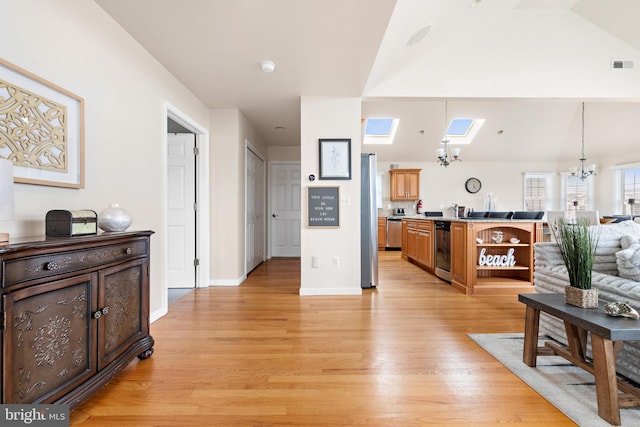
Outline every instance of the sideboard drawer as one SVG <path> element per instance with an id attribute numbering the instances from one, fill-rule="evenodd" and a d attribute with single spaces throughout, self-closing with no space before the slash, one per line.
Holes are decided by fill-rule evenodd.
<path id="1" fill-rule="evenodd" d="M 29 258 L 21 258 L 14 260 L 8 260 L 4 262 L 4 280 L 1 287 L 6 288 L 18 283 L 98 266 L 113 262 L 131 259 L 149 254 L 146 241 L 141 239 L 114 245 L 76 251 L 58 252 L 47 255 L 41 255 Z"/>

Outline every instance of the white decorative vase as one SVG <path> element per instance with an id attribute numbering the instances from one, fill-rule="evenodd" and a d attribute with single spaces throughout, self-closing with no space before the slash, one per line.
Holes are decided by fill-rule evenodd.
<path id="1" fill-rule="evenodd" d="M 119 203 L 111 203 L 108 208 L 101 211 L 98 215 L 98 227 L 102 230 L 108 232 L 115 232 L 124 231 L 131 225 L 131 215 L 124 209 L 119 207 Z"/>

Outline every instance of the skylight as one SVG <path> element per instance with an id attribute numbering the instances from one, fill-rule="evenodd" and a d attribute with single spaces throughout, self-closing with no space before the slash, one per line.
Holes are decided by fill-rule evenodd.
<path id="1" fill-rule="evenodd" d="M 465 118 L 453 118 L 447 130 L 447 135 L 452 136 L 466 136 L 472 125 L 475 119 Z"/>
<path id="2" fill-rule="evenodd" d="M 484 123 L 486 119 L 460 118 L 455 118 L 451 120 L 446 135 L 451 144 L 470 144 Z"/>
<path id="3" fill-rule="evenodd" d="M 364 137 L 363 144 L 392 144 L 398 127 L 399 119 L 395 118 L 367 118 L 365 122 L 364 131 Z"/>

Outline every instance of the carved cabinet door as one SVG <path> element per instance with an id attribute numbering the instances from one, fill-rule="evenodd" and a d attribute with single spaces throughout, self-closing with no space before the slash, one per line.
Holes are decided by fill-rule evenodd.
<path id="1" fill-rule="evenodd" d="M 148 291 L 148 260 L 140 259 L 100 271 L 98 298 L 98 309 L 102 314 L 98 322 L 98 333 L 100 345 L 98 352 L 99 370 L 115 359 L 133 343 L 149 333 L 147 320 L 148 316 L 148 295 L 143 293 Z"/>
<path id="2" fill-rule="evenodd" d="M 89 378 L 96 372 L 95 341 L 97 330 L 96 322 L 92 318 L 98 278 L 95 272 L 26 288 L 7 294 L 3 297 L 4 310 L 7 314 L 7 324 L 5 332 L 2 367 L 5 386 L 3 401 L 7 403 L 37 403 L 44 400 L 53 401 Z"/>

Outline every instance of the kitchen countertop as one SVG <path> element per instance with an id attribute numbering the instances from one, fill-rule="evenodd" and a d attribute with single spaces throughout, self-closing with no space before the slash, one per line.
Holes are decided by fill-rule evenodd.
<path id="1" fill-rule="evenodd" d="M 544 222 L 543 220 L 529 219 L 515 219 L 493 218 L 475 218 L 465 217 L 461 218 L 449 217 L 426 217 L 422 215 L 405 215 L 402 219 L 421 220 L 446 221 L 447 222 L 487 222 L 485 223 L 493 222 L 516 223 L 540 222 Z"/>

